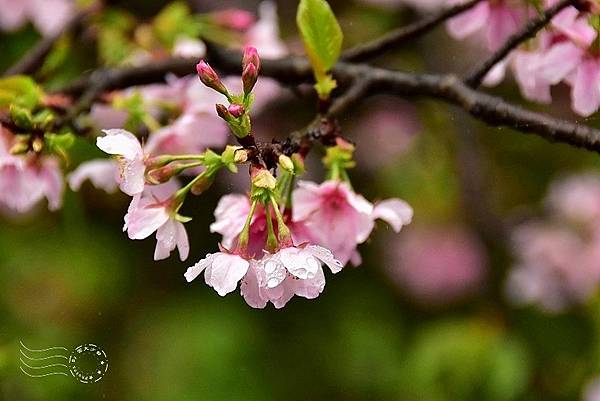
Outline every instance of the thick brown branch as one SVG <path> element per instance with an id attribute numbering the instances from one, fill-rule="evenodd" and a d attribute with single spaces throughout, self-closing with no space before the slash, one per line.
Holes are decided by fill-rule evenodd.
<path id="1" fill-rule="evenodd" d="M 344 52 L 341 58 L 345 61 L 362 62 L 381 55 L 386 52 L 398 46 L 416 38 L 428 32 L 449 19 L 473 7 L 483 0 L 470 0 L 465 3 L 456 5 L 452 7 L 442 11 L 437 14 L 426 17 L 421 20 L 409 25 L 394 30 L 379 38 L 365 44 L 359 45 Z"/>
<path id="2" fill-rule="evenodd" d="M 562 0 L 549 8 L 535 18 L 529 21 L 522 30 L 516 33 L 509 38 L 500 49 L 495 52 L 487 59 L 474 69 L 464 81 L 471 87 L 477 88 L 481 83 L 487 74 L 494 66 L 505 58 L 510 52 L 529 39 L 535 37 L 536 34 L 549 23 L 552 18 L 565 8 L 569 6 L 578 4 L 581 0 Z"/>
<path id="3" fill-rule="evenodd" d="M 543 113 L 532 112 L 493 96 L 481 92 L 469 87 L 453 74 L 449 76 L 412 74 L 367 66 L 340 62 L 333 68 L 333 76 L 341 83 L 348 84 L 364 79 L 370 80 L 368 94 L 387 93 L 399 96 L 423 96 L 441 100 L 458 106 L 473 116 L 493 126 L 504 126 L 528 133 L 532 133 L 551 141 L 565 143 L 600 153 L 600 131 L 590 127 L 552 117 Z M 193 72 L 196 60 L 170 59 L 149 66 L 112 70 L 107 70 L 105 74 L 85 77 L 64 90 L 72 94 L 79 94 L 98 80 L 102 80 L 104 89 L 114 89 L 162 81 L 166 73 L 170 72 L 181 75 Z M 261 67 L 261 75 L 277 79 L 281 83 L 294 85 L 312 80 L 312 73 L 308 60 L 298 57 L 291 57 L 280 60 L 264 60 Z M 210 59 L 212 65 L 225 73 L 236 74 L 240 72 L 240 54 L 235 52 L 211 52 Z"/>

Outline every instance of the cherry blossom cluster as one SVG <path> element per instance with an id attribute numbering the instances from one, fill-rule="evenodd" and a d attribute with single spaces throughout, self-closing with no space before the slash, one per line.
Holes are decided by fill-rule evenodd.
<path id="1" fill-rule="evenodd" d="M 553 184 L 546 199 L 549 215 L 547 219 L 529 222 L 518 227 L 515 231 L 513 237 L 514 248 L 517 260 L 507 282 L 507 293 L 510 300 L 519 304 L 536 304 L 548 312 L 559 312 L 573 305 L 585 303 L 596 291 L 600 282 L 600 231 L 595 223 L 600 217 L 600 177 L 590 174 L 565 178 Z"/>
<path id="2" fill-rule="evenodd" d="M 540 34 L 512 52 L 489 72 L 483 83 L 492 87 L 504 78 L 506 68 L 510 67 L 524 97 L 529 100 L 546 104 L 552 102 L 551 87 L 562 82 L 570 86 L 572 109 L 579 115 L 588 116 L 597 111 L 600 106 L 600 60 L 598 56 L 598 16 L 600 9 L 594 1 L 583 2 L 577 7 L 569 6 L 556 15 Z M 489 50 L 495 51 L 513 34 L 523 27 L 528 20 L 538 14 L 529 1 L 498 0 L 481 2 L 471 9 L 450 20 L 448 26 L 450 34 L 456 38 L 461 39 L 476 33 L 484 33 L 485 42 Z M 557 0 L 547 0 L 543 2 L 546 8 L 556 4 Z"/>
<path id="3" fill-rule="evenodd" d="M 241 91 L 235 91 L 230 80 L 222 80 L 204 60 L 197 64 L 198 80 L 213 91 L 212 95 L 195 98 L 189 88 L 199 88 L 186 81 L 177 80 L 161 88 L 144 88 L 146 100 L 159 89 L 175 96 L 185 96 L 183 114 L 170 125 L 154 131 L 144 145 L 131 133 L 123 129 L 104 129 L 104 135 L 97 138 L 97 146 L 106 153 L 117 156 L 115 160 L 92 161 L 79 167 L 69 178 L 72 187 L 78 187 L 83 179 L 90 178 L 105 189 L 113 189 L 115 173 L 119 188 L 132 197 L 123 228 L 131 239 L 143 239 L 156 234 L 155 260 L 166 258 L 177 247 L 181 260 L 188 258 L 189 246 L 185 225 L 190 219 L 178 213 L 189 194 L 199 195 L 208 189 L 222 167 L 236 173 L 240 165 L 248 165 L 251 185 L 248 194 L 224 195 L 215 212 L 216 221 L 209 228 L 223 236 L 218 252 L 210 254 L 188 269 L 184 277 L 190 282 L 203 273 L 206 283 L 223 296 L 240 287 L 241 294 L 250 306 L 263 309 L 269 301 L 280 309 L 295 295 L 311 299 L 316 297 L 323 291 L 325 283 L 323 264 L 333 273 L 338 273 L 348 261 L 357 266 L 362 261 L 356 247 L 369 238 L 377 219 L 384 219 L 396 232 L 411 221 L 412 211 L 409 205 L 396 198 L 373 204 L 352 189 L 347 171 L 353 164 L 352 157 L 354 146 L 342 138 L 337 138 L 336 145 L 328 147 L 324 161 L 329 178 L 321 184 L 295 179 L 304 172 L 303 155 L 279 153 L 276 166 L 269 166 L 257 155 L 255 147 L 227 146 L 220 155 L 207 147 L 223 147 L 226 137 L 215 140 L 215 134 L 201 132 L 208 124 L 208 101 L 215 103 L 215 95 L 227 101 L 228 105 L 216 103 L 216 113 L 241 144 L 253 137 L 250 116 L 253 109 L 260 62 L 257 49 L 246 46 L 242 62 Z M 180 186 L 178 176 L 191 176 L 186 185 Z M 192 119 L 186 129 L 182 129 L 180 119 Z M 188 87 L 187 92 L 176 87 L 183 83 Z"/>

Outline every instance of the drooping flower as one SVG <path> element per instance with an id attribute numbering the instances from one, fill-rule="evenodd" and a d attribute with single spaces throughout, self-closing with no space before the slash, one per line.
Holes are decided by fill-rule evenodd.
<path id="1" fill-rule="evenodd" d="M 144 189 L 144 184 L 145 162 L 147 155 L 144 151 L 138 139 L 131 133 L 122 129 L 111 129 L 107 130 L 103 130 L 106 136 L 98 137 L 96 142 L 98 147 L 105 152 L 109 154 L 118 156 L 119 167 L 120 171 L 119 178 L 119 186 L 124 193 L 132 196 L 141 193 Z"/>
<path id="2" fill-rule="evenodd" d="M 342 270 L 342 264 L 334 258 L 331 252 L 322 247 L 314 245 L 307 245 L 298 247 L 292 246 L 283 248 L 272 254 L 268 253 L 260 260 L 246 258 L 240 255 L 224 250 L 220 252 L 208 255 L 186 271 L 185 276 L 187 281 L 191 282 L 204 271 L 206 283 L 215 289 L 219 295 L 223 296 L 235 290 L 240 281 L 241 294 L 249 305 L 256 308 L 264 308 L 269 301 L 278 308 L 282 307 L 295 295 L 310 299 L 316 298 L 323 290 L 325 285 L 325 280 L 322 268 L 324 262 L 334 274 Z"/>
<path id="3" fill-rule="evenodd" d="M 48 200 L 48 207 L 50 211 L 58 210 L 62 205 L 62 196 L 64 189 L 64 184 L 59 162 L 55 156 L 34 154 L 16 155 L 10 154 L 10 150 L 14 143 L 14 136 L 0 125 L 0 202 L 10 209 L 23 213 L 29 211 L 44 197 Z"/>
<path id="4" fill-rule="evenodd" d="M 187 259 L 189 252 L 189 243 L 185 227 L 178 218 L 172 196 L 180 186 L 174 179 L 163 184 L 155 185 L 147 185 L 141 193 L 134 195 L 124 219 L 125 223 L 122 231 L 127 231 L 129 239 L 145 239 L 155 232 L 157 241 L 154 256 L 155 261 L 167 258 L 173 250 L 177 247 L 181 261 Z"/>
<path id="5" fill-rule="evenodd" d="M 246 275 L 250 262 L 238 255 L 225 252 L 218 252 L 213 254 L 209 254 L 198 262 L 193 266 L 186 270 L 185 277 L 188 282 L 192 281 L 203 272 L 205 273 L 205 283 L 215 289 L 220 296 L 224 296 L 229 293 L 235 290 L 239 281 Z"/>
<path id="6" fill-rule="evenodd" d="M 97 188 L 102 189 L 109 193 L 115 192 L 118 187 L 119 173 L 119 168 L 118 164 L 115 160 L 107 159 L 96 159 L 82 163 L 72 172 L 67 176 L 67 180 L 71 189 L 74 191 L 79 191 L 84 181 L 89 180 Z"/>
<path id="7" fill-rule="evenodd" d="M 277 308 L 282 308 L 295 295 L 309 299 L 314 299 L 322 293 L 325 285 L 325 277 L 321 265 L 326 264 L 334 274 L 342 270 L 343 265 L 335 259 L 330 251 L 322 247 L 314 245 L 307 245 L 298 247 L 286 247 L 273 254 L 266 254 L 262 261 L 252 263 L 248 272 L 242 280 L 241 289 L 242 295 L 248 304 L 255 308 L 264 308 L 269 301 Z"/>
<path id="8" fill-rule="evenodd" d="M 355 265 L 360 264 L 360 255 L 356 249 L 357 245 L 366 241 L 372 232 L 376 219 L 381 219 L 389 223 L 396 232 L 400 231 L 402 226 L 410 223 L 413 213 L 412 208 L 405 202 L 399 199 L 391 199 L 380 202 L 374 205 L 352 190 L 346 182 L 329 180 L 319 184 L 301 180 L 292 195 L 293 203 L 292 222 L 304 224 L 313 242 L 331 250 L 336 257 L 345 265 L 350 259 Z"/>

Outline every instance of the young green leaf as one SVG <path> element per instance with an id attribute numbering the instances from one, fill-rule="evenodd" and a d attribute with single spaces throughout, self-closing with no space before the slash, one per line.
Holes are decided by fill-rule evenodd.
<path id="1" fill-rule="evenodd" d="M 323 0 L 301 0 L 298 7 L 296 19 L 303 41 L 308 56 L 313 67 L 317 83 L 316 89 L 321 97 L 327 97 L 331 91 L 335 86 L 335 82 L 327 74 L 335 64 L 340 56 L 343 37 L 341 29 L 327 1 Z"/>
<path id="2" fill-rule="evenodd" d="M 0 79 L 0 107 L 6 107 L 13 105 L 28 109 L 32 109 L 40 103 L 44 95 L 44 94 L 40 87 L 29 76 L 18 75 Z"/>

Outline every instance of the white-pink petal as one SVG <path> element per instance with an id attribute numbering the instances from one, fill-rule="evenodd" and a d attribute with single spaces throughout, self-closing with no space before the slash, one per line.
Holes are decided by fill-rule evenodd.
<path id="1" fill-rule="evenodd" d="M 201 274 L 207 267 L 211 265 L 213 261 L 220 253 L 216 253 L 214 254 L 207 254 L 206 257 L 197 262 L 196 264 L 188 268 L 184 274 L 187 282 L 191 282 Z"/>
<path id="2" fill-rule="evenodd" d="M 233 255 L 222 253 L 217 253 L 212 262 L 205 270 L 205 280 L 206 284 L 214 288 L 220 296 L 224 296 L 229 293 L 235 290 L 239 281 L 246 275 L 249 265 L 248 261 L 237 255 Z"/>
<path id="3" fill-rule="evenodd" d="M 342 270 L 343 264 L 338 260 L 334 256 L 330 250 L 320 246 L 316 245 L 308 245 L 305 249 L 315 257 L 324 263 L 330 268 L 331 272 L 335 274 Z"/>
<path id="4" fill-rule="evenodd" d="M 164 207 L 158 206 L 152 206 L 150 207 L 139 207 L 129 213 L 126 219 L 127 229 L 128 235 L 130 239 L 144 239 L 149 236 L 169 220 L 169 215 Z"/>
<path id="5" fill-rule="evenodd" d="M 89 180 L 97 188 L 102 189 L 109 193 L 114 193 L 118 186 L 118 164 L 115 160 L 109 159 L 97 159 L 82 163 L 72 172 L 67 177 L 70 188 L 74 191 L 79 191 L 84 181 Z"/>
<path id="6" fill-rule="evenodd" d="M 572 87 L 571 98 L 572 96 L 572 107 L 575 112 L 583 116 L 588 116 L 594 113 L 600 105 L 600 64 L 598 60 L 594 59 L 588 59 L 583 61 L 577 69 Z"/>
<path id="7" fill-rule="evenodd" d="M 412 221 L 413 213 L 412 207 L 406 202 L 396 198 L 380 201 L 375 206 L 372 216 L 375 219 L 382 219 L 392 226 L 395 232 L 399 232 L 403 226 L 408 224 Z"/>
<path id="8" fill-rule="evenodd" d="M 142 158 L 143 154 L 141 145 L 138 139 L 131 132 L 121 129 L 108 129 L 103 131 L 106 135 L 97 138 L 96 143 L 99 148 L 105 152 L 112 155 L 120 155 L 127 159 L 132 160 L 136 158 Z"/>

